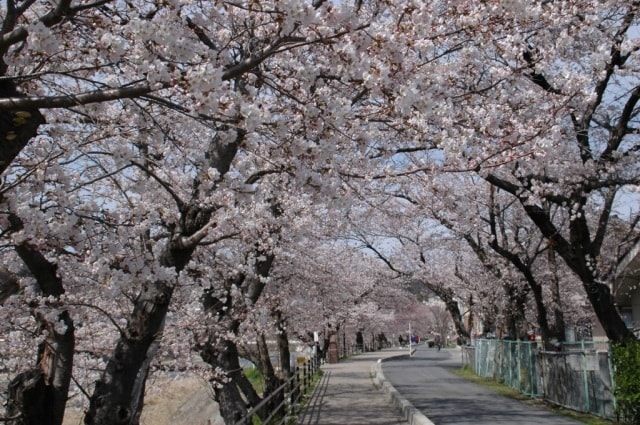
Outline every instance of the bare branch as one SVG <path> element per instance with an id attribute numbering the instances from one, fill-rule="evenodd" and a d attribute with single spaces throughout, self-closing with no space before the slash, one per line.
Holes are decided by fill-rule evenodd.
<path id="1" fill-rule="evenodd" d="M 98 90 L 77 94 L 71 94 L 63 96 L 36 96 L 12 97 L 0 99 L 0 110 L 5 111 L 18 111 L 43 108 L 47 109 L 66 108 L 94 103 L 110 101 L 119 99 L 139 97 L 154 91 L 148 83 L 142 83 L 137 85 L 110 89 Z"/>
<path id="2" fill-rule="evenodd" d="M 112 323 L 119 333 L 121 335 L 125 335 L 125 330 L 121 328 L 115 319 L 111 316 L 109 312 L 102 308 L 98 306 L 92 304 L 84 303 L 79 303 L 75 302 L 73 303 L 68 303 L 69 306 L 83 307 L 87 307 L 96 310 L 101 313 Z"/>
<path id="3" fill-rule="evenodd" d="M 270 170 L 262 170 L 255 173 L 250 176 L 245 180 L 245 184 L 251 184 L 255 183 L 261 179 L 263 177 L 270 174 L 279 174 L 285 172 L 284 170 L 280 169 L 272 169 Z"/>
<path id="4" fill-rule="evenodd" d="M 173 189 L 170 185 L 158 176 L 151 170 L 147 167 L 135 161 L 131 161 L 133 165 L 137 166 L 139 168 L 149 175 L 155 180 L 169 193 L 176 203 L 179 209 L 182 209 L 185 204 L 184 202 Z"/>
<path id="5" fill-rule="evenodd" d="M 604 157 L 608 157 L 613 151 L 617 150 L 628 131 L 628 126 L 633 116 L 635 108 L 640 100 L 640 86 L 635 87 L 630 96 L 627 100 L 617 124 L 613 130 L 607 148 L 603 154 Z"/>
<path id="6" fill-rule="evenodd" d="M 177 239 L 176 244 L 178 249 L 190 249 L 194 248 L 208 235 L 209 229 L 215 226 L 215 221 L 210 221 L 197 231 L 191 235 L 187 237 L 184 236 Z"/>

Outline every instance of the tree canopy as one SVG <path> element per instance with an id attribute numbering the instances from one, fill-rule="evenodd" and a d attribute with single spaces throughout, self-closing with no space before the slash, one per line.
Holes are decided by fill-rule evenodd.
<path id="1" fill-rule="evenodd" d="M 240 353 L 249 354 L 249 342 L 277 333 L 283 349 L 287 338 L 304 338 L 330 324 L 333 329 L 392 317 L 392 298 L 438 296 L 450 314 L 458 337 L 470 338 L 469 314 L 518 338 L 535 322 L 546 342 L 563 338 L 565 325 L 597 320 L 611 341 L 636 338 L 620 317 L 611 289 L 618 263 L 638 241 L 639 129 L 637 102 L 640 98 L 638 3 L 634 1 L 353 1 L 154 1 L 64 0 L 48 2 L 8 0 L 0 5 L 0 229 L 2 337 L 7 345 L 0 362 L 11 373 L 4 418 L 19 423 L 61 424 L 70 390 L 82 395 L 87 424 L 138 424 L 150 372 L 194 368 L 193 356 L 200 356 L 225 420 L 231 422 L 260 400 L 238 374 Z M 41 393 L 35 406 L 25 394 Z M 269 358 L 257 359 L 268 373 Z"/>

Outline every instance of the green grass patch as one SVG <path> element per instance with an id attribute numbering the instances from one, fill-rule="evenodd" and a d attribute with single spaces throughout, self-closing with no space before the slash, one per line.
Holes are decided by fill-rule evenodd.
<path id="1" fill-rule="evenodd" d="M 589 425 L 613 425 L 615 422 L 583 413 L 564 408 L 547 403 L 539 399 L 532 398 L 525 395 L 510 387 L 492 379 L 478 376 L 473 371 L 467 364 L 463 368 L 453 370 L 454 374 L 491 390 L 503 396 L 520 401 L 529 405 L 545 408 L 557 414 L 565 416 Z"/>
<path id="2" fill-rule="evenodd" d="M 296 410 L 299 411 L 303 410 L 308 403 L 315 388 L 323 375 L 323 370 L 318 369 L 305 389 L 305 393 L 301 395 Z M 254 367 L 250 367 L 243 369 L 243 373 L 251 383 L 257 393 L 261 395 L 264 394 L 264 379 L 258 368 Z M 252 425 L 262 425 L 262 422 L 257 414 L 252 415 Z M 287 425 L 292 425 L 296 423 L 296 417 L 291 417 L 287 423 Z"/>
<path id="3" fill-rule="evenodd" d="M 250 382 L 254 388 L 257 393 L 261 395 L 264 394 L 264 379 L 260 371 L 257 367 L 248 367 L 243 369 L 243 373 Z"/>

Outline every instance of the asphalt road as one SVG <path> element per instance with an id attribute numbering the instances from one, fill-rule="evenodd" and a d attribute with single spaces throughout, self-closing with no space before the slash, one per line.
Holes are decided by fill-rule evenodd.
<path id="1" fill-rule="evenodd" d="M 525 425 L 551 424 L 556 425 L 575 425 L 581 423 L 553 413 L 546 409 L 533 406 L 501 396 L 486 388 L 472 383 L 451 373 L 452 369 L 461 368 L 461 351 L 454 349 L 445 349 L 438 351 L 434 348 L 428 348 L 424 345 L 418 345 L 413 357 L 405 356 L 382 362 L 382 369 L 386 378 L 399 393 L 436 425 L 518 424 Z"/>

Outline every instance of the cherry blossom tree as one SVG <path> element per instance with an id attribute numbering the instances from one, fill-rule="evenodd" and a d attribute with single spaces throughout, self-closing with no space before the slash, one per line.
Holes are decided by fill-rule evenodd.
<path id="1" fill-rule="evenodd" d="M 564 341 L 565 329 L 564 309 L 568 313 L 572 308 L 568 305 L 564 306 L 560 296 L 561 286 L 563 295 L 571 292 L 576 293 L 574 279 L 554 261 L 553 252 L 520 207 L 499 191 L 480 180 L 465 182 L 464 178 L 443 177 L 432 180 L 429 203 L 425 207 L 433 217 L 465 241 L 489 271 L 499 280 L 504 281 L 505 298 L 512 300 L 514 314 L 506 314 L 508 318 L 520 317 L 521 324 L 508 319 L 508 334 L 522 338 L 526 336 L 527 330 L 525 307 L 533 297 L 538 325 L 543 342 L 548 345 L 551 340 Z M 475 190 L 461 190 L 459 195 L 447 190 L 452 183 L 459 187 L 470 184 Z M 549 315 L 552 311 L 555 321 L 551 325 Z"/>
<path id="2" fill-rule="evenodd" d="M 368 174 L 374 178 L 412 174 L 426 176 L 442 172 L 472 173 L 514 197 L 563 261 L 580 279 L 587 298 L 610 340 L 621 341 L 634 337 L 620 318 L 608 285 L 618 259 L 602 247 L 610 232 L 611 213 L 625 190 L 638 185 L 636 117 L 637 95 L 637 5 L 632 1 L 582 1 L 568 2 L 478 2 L 412 4 L 408 9 L 391 11 L 396 37 L 381 39 L 381 43 L 393 43 L 399 59 L 376 57 L 387 64 L 380 94 L 394 107 L 386 122 L 390 135 L 374 148 L 383 169 Z"/>
<path id="3" fill-rule="evenodd" d="M 339 229 L 344 227 L 344 222 L 324 231 L 334 234 L 332 238 L 325 237 L 305 238 L 296 243 L 294 250 L 287 250 L 285 259 L 277 269 L 278 283 L 267 289 L 271 298 L 275 300 L 275 294 L 271 291 L 277 291 L 279 308 L 289 324 L 289 333 L 311 342 L 313 333 L 317 332 L 326 340 L 328 336 L 328 329 L 335 331 L 343 330 L 347 327 L 356 329 L 369 326 L 380 312 L 382 292 L 386 292 L 388 296 L 394 293 L 387 280 L 390 276 L 371 256 L 363 253 L 354 246 L 345 244 L 334 237 L 340 234 Z M 328 341 L 323 341 L 319 348 L 326 349 Z"/>
<path id="4" fill-rule="evenodd" d="M 256 406 L 282 384 L 282 379 L 289 377 L 292 367 L 289 363 L 289 335 L 308 335 L 323 328 L 322 323 L 339 331 L 351 322 L 358 326 L 359 320 L 369 321 L 376 309 L 375 304 L 369 301 L 371 289 L 377 282 L 368 257 L 353 248 L 350 255 L 344 255 L 350 250 L 337 246 L 331 247 L 332 241 L 317 242 L 314 246 L 312 235 L 293 230 L 292 223 L 313 225 L 308 229 L 315 233 L 321 229 L 308 218 L 315 214 L 301 214 L 301 210 L 277 210 L 278 220 L 270 223 L 255 223 L 255 230 L 260 229 L 271 242 L 261 242 L 259 246 L 268 246 L 268 252 L 242 256 L 246 249 L 238 249 L 226 244 L 219 244 L 219 261 L 223 263 L 212 269 L 217 271 L 230 270 L 204 285 L 203 305 L 207 320 L 196 326 L 195 346 L 201 357 L 219 373 L 211 378 L 222 415 L 227 422 L 236 422 L 247 414 L 247 405 Z M 265 388 L 262 396 L 258 395 L 241 373 L 240 354 L 252 360 L 260 370 L 265 380 Z M 275 337 L 280 361 L 280 376 L 276 375 L 271 360 L 267 337 Z M 312 313 L 324 312 L 324 317 L 320 319 Z M 325 295 L 313 297 L 317 290 Z M 341 251 L 341 259 L 337 261 L 337 251 Z M 309 304 L 322 307 L 309 309 Z M 279 398 L 274 398 L 272 402 L 278 404 Z M 269 413 L 258 410 L 258 415 Z M 292 206 L 292 201 L 282 204 Z"/>
<path id="5" fill-rule="evenodd" d="M 378 202 L 369 197 L 369 204 L 376 207 L 355 209 L 350 216 L 352 228 L 347 235 L 359 248 L 369 252 L 381 261 L 395 277 L 395 284 L 400 289 L 422 299 L 433 293 L 443 302 L 451 316 L 457 332 L 465 341 L 470 337 L 460 309 L 460 303 L 476 291 L 470 286 L 466 286 L 455 271 L 460 253 L 460 246 L 452 235 L 442 233 L 443 228 L 434 220 L 407 201 L 406 195 L 401 197 L 402 187 L 395 183 L 387 187 L 383 183 L 383 190 L 376 194 Z"/>
<path id="6" fill-rule="evenodd" d="M 87 304 L 111 317 L 117 340 L 91 395 L 85 423 L 137 423 L 148 369 L 155 353 L 177 283 L 189 279 L 183 276 L 198 246 L 225 237 L 223 222 L 246 219 L 233 207 L 244 204 L 243 187 L 257 184 L 266 176 L 283 173 L 293 175 L 296 184 L 333 189 L 320 180 L 336 157 L 335 129 L 347 132 L 344 115 L 350 112 L 362 78 L 358 68 L 339 67 L 366 37 L 349 35 L 364 30 L 378 11 L 375 7 L 277 3 L 272 5 L 215 3 L 197 6 L 175 4 L 61 3 L 52 8 L 40 3 L 8 3 L 4 14 L 2 78 L 7 87 L 0 102 L 3 122 L 11 123 L 4 137 L 15 144 L 4 155 L 3 171 L 13 163 L 28 169 L 26 148 L 33 149 L 35 159 L 49 161 L 40 150 L 53 143 L 66 155 L 56 162 L 35 162 L 30 168 L 65 181 L 65 185 L 54 182 L 41 216 L 35 219 L 25 208 L 16 212 L 24 227 L 11 236 L 15 245 L 24 240 L 54 240 L 46 248 L 51 254 L 69 245 L 93 280 L 106 282 L 133 303 L 122 311 L 123 324 L 94 300 L 73 302 Z M 7 215 L 26 205 L 19 197 L 37 196 L 44 189 L 20 192 L 23 180 L 36 174 L 14 168 L 9 182 L 14 193 Z M 79 243 L 66 236 L 80 216 L 91 222 Z M 52 223 L 45 211 L 60 211 L 58 218 L 65 229 L 46 229 Z M 123 246 L 108 241 L 114 232 L 128 242 Z M 46 127 L 37 108 L 46 109 Z M 39 129 L 35 146 L 27 145 Z M 23 96 L 15 89 L 21 81 Z M 84 195 L 70 198 L 68 192 Z M 189 125 L 175 126 L 186 119 Z M 83 211 L 77 202 L 85 202 Z"/>
<path id="7" fill-rule="evenodd" d="M 513 195 L 570 268 L 580 277 L 589 300 L 609 339 L 617 341 L 633 338 L 616 311 L 608 284 L 618 259 L 603 250 L 604 240 L 612 235 L 609 229 L 613 207 L 624 186 L 637 184 L 638 175 L 635 156 L 637 137 L 633 128 L 637 99 L 635 78 L 625 70 L 635 66 L 637 48 L 632 29 L 637 23 L 635 7 L 631 2 L 606 4 L 585 2 L 569 13 L 562 7 L 541 8 L 529 35 L 523 39 L 518 52 L 505 53 L 501 45 L 498 50 L 505 60 L 504 71 L 512 71 L 510 87 L 529 85 L 527 92 L 551 106 L 538 119 L 547 121 L 548 125 L 540 125 L 540 137 L 533 137 L 531 148 L 532 167 L 525 161 L 513 161 L 508 174 L 500 170 L 484 172 L 483 177 L 493 185 Z M 510 114 L 509 127 L 516 126 L 519 141 L 526 140 L 522 125 L 525 114 Z M 560 229 L 553 217 L 556 208 L 562 211 L 567 224 Z M 535 149 L 544 146 L 555 150 L 555 156 L 543 158 Z M 581 22 L 568 33 L 565 26 Z M 578 71 L 567 76 L 567 69 L 573 69 L 579 65 Z M 539 18 L 551 24 L 541 28 Z M 561 44 L 551 39 L 560 34 Z M 556 21 L 561 15 L 564 22 Z M 548 120 L 556 116 L 555 122 Z"/>
<path id="8" fill-rule="evenodd" d="M 38 412 L 51 415 L 39 422 L 60 423 L 72 372 L 80 359 L 91 365 L 78 386 L 89 401 L 85 423 L 136 424 L 143 405 L 146 380 L 169 320 L 188 310 L 189 321 L 204 317 L 200 288 L 211 288 L 208 321 L 227 315 L 218 330 L 229 332 L 228 338 L 206 333 L 200 352 L 231 353 L 220 365 L 231 371 L 241 320 L 261 297 L 274 276 L 294 286 L 315 283 L 299 303 L 324 307 L 334 328 L 374 312 L 377 305 L 364 301 L 386 279 L 361 278 L 341 269 L 355 286 L 334 292 L 325 264 L 307 263 L 309 271 L 291 276 L 283 265 L 287 255 L 277 249 L 281 237 L 270 206 L 281 204 L 285 217 L 295 213 L 299 195 L 310 190 L 339 211 L 363 212 L 355 199 L 375 204 L 366 191 L 396 190 L 405 176 L 424 180 L 424 188 L 436 174 L 457 172 L 482 180 L 497 189 L 473 194 L 484 198 L 489 234 L 481 241 L 512 262 L 500 264 L 500 276 L 507 276 L 524 261 L 531 267 L 536 244 L 553 249 L 547 258 L 534 257 L 546 272 L 520 267 L 520 272 L 555 276 L 557 257 L 581 279 L 584 293 L 611 341 L 633 338 L 616 311 L 608 285 L 623 248 L 639 222 L 633 216 L 625 232 L 611 232 L 612 214 L 624 191 L 637 187 L 637 6 L 634 1 L 572 0 L 568 2 L 481 1 L 459 2 L 239 2 L 41 2 L 8 0 L 0 8 L 0 146 L 2 255 L 8 271 L 21 288 L 2 305 L 18 369 L 37 380 L 17 379 L 7 413 L 17 423 Z M 459 285 L 471 275 L 489 282 L 489 275 L 480 267 L 457 274 L 460 257 L 436 245 L 451 240 L 434 235 L 428 218 L 415 231 L 362 233 L 359 241 L 395 274 L 419 279 L 446 301 L 450 313 L 476 289 Z M 500 239 L 522 211 L 534 225 L 528 249 L 512 256 L 515 238 Z M 28 383 L 42 382 L 40 407 L 24 403 Z M 394 238 L 404 250 L 385 250 L 368 238 L 373 233 L 379 241 Z M 461 210 L 447 206 L 440 212 L 460 224 Z M 506 195 L 519 206 L 518 213 L 503 214 Z M 297 308 L 280 300 L 275 310 L 287 316 Z M 221 310 L 233 289 L 237 309 Z M 512 298 L 522 311 L 519 283 Z M 356 313 L 344 301 L 360 302 Z M 453 316 L 459 332 L 464 332 L 461 319 Z M 407 207 L 395 202 L 396 215 Z M 391 221 L 378 221 L 381 230 Z"/>
<path id="9" fill-rule="evenodd" d="M 458 332 L 464 341 L 469 335 L 460 312 L 462 303 L 472 305 L 476 316 L 481 318 L 485 330 L 514 338 L 526 338 L 535 321 L 546 346 L 564 339 L 564 312 L 573 317 L 573 312 L 584 314 L 581 303 L 574 303 L 580 297 L 573 277 L 554 262 L 545 239 L 537 234 L 535 227 L 518 205 L 503 196 L 499 198 L 490 186 L 478 178 L 444 173 L 424 182 L 413 176 L 406 176 L 391 183 L 381 182 L 372 194 L 380 202 L 369 201 L 376 209 L 367 209 L 356 226 L 359 230 L 353 233 L 363 248 L 371 250 L 399 273 L 411 276 L 410 289 L 418 294 L 425 288 L 442 299 L 452 316 Z M 421 261 L 413 265 L 397 256 L 400 252 Z M 549 324 L 548 311 L 553 313 L 554 323 Z M 448 274 L 452 282 L 445 284 Z M 443 249 L 449 245 L 449 254 Z M 466 297 L 461 289 L 466 288 Z M 571 303 L 562 302 L 571 299 Z"/>

